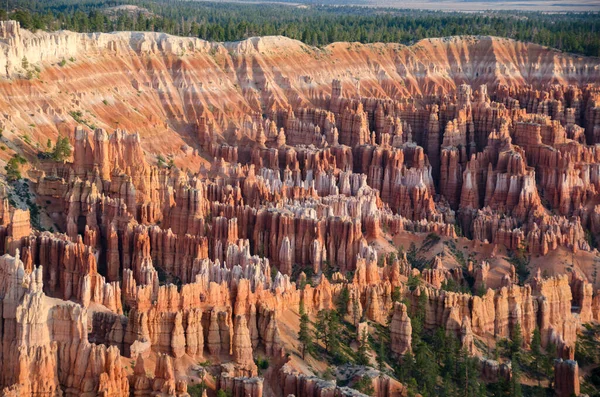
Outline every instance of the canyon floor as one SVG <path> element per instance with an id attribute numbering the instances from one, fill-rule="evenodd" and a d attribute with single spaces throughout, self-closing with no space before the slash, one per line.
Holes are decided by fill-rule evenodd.
<path id="1" fill-rule="evenodd" d="M 475 363 L 477 396 L 516 379 L 524 386 L 567 396 L 598 392 L 588 375 L 597 370 L 600 311 L 599 253 L 600 219 L 600 59 L 562 53 L 539 45 L 486 36 L 430 38 L 413 45 L 338 43 L 318 49 L 284 37 L 260 37 L 233 43 L 215 43 L 157 33 L 125 32 L 110 33 L 30 32 L 11 21 L 0 23 L 0 161 L 7 165 L 2 184 L 0 218 L 0 384 L 3 396 L 286 396 L 392 396 L 433 395 L 420 377 L 402 372 L 414 355 L 418 365 L 424 341 L 442 336 Z M 539 348 L 550 364 L 549 372 L 533 371 L 525 364 Z M 298 334 L 307 325 L 312 348 L 302 357 L 307 341 Z M 503 350 L 508 343 L 525 353 L 521 360 Z M 56 150 L 66 138 L 68 152 Z M 445 383 L 434 377 L 435 390 Z"/>

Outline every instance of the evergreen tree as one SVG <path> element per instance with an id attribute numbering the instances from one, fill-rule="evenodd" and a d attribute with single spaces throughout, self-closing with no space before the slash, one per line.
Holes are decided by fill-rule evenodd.
<path id="1" fill-rule="evenodd" d="M 71 148 L 70 143 L 68 137 L 59 137 L 53 150 L 51 156 L 55 161 L 63 161 L 68 158 L 71 154 Z"/>
<path id="2" fill-rule="evenodd" d="M 426 311 L 427 297 L 422 291 L 418 298 L 416 310 L 415 309 L 414 314 L 411 319 L 412 331 L 412 345 L 415 346 L 419 343 L 421 337 L 424 329 L 425 311 Z"/>
<path id="3" fill-rule="evenodd" d="M 513 397 L 522 397 L 522 389 L 520 381 L 521 379 L 521 372 L 522 374 L 521 368 L 518 357 L 520 353 L 514 354 L 517 358 L 512 361 L 512 375 L 510 381 L 510 395 Z"/>
<path id="4" fill-rule="evenodd" d="M 533 364 L 535 375 L 538 381 L 538 386 L 541 386 L 541 381 L 539 373 L 540 367 L 542 365 L 543 357 L 541 350 L 541 334 L 538 328 L 536 327 L 533 332 L 532 336 L 531 345 L 531 350 L 533 358 Z"/>
<path id="5" fill-rule="evenodd" d="M 510 346 L 510 350 L 511 358 L 512 358 L 521 350 L 523 343 L 523 339 L 522 334 L 521 327 L 519 322 L 517 322 L 514 327 L 512 334 L 512 340 Z"/>
<path id="6" fill-rule="evenodd" d="M 21 175 L 20 168 L 21 165 L 26 163 L 26 159 L 16 153 L 7 163 L 5 167 L 6 175 L 8 182 L 14 182 L 21 179 Z"/>
<path id="7" fill-rule="evenodd" d="M 455 338 L 447 338 L 447 346 L 442 349 L 439 353 L 443 358 L 442 373 L 450 373 L 454 379 L 458 377 L 458 356 L 459 348 L 455 342 Z"/>
<path id="8" fill-rule="evenodd" d="M 489 395 L 496 397 L 500 397 L 511 396 L 511 386 L 509 382 L 503 377 L 499 377 L 498 381 L 494 383 L 489 385 Z"/>
<path id="9" fill-rule="evenodd" d="M 455 385 L 449 372 L 443 377 L 442 386 L 442 391 L 441 395 L 444 397 L 453 397 L 457 395 Z"/>
<path id="10" fill-rule="evenodd" d="M 394 287 L 393 291 L 392 292 L 392 301 L 395 302 L 400 302 L 401 298 L 401 292 L 400 287 Z"/>
<path id="11" fill-rule="evenodd" d="M 379 344 L 377 357 L 378 371 L 383 372 L 385 368 L 385 361 L 386 357 L 384 339 L 382 334 L 380 332 L 379 339 Z"/>
<path id="12" fill-rule="evenodd" d="M 350 295 L 348 287 L 344 285 L 337 300 L 337 310 L 339 314 L 342 318 L 347 314 L 348 310 L 348 304 L 350 301 Z"/>
<path id="13" fill-rule="evenodd" d="M 520 324 L 517 322 L 513 330 L 512 340 L 509 346 L 509 350 L 511 358 L 512 370 L 512 375 L 510 381 L 510 392 L 511 396 L 516 397 L 522 396 L 521 377 L 522 372 L 521 365 L 521 350 L 523 341 Z"/>
<path id="14" fill-rule="evenodd" d="M 364 375 L 355 383 L 353 388 L 363 394 L 370 396 L 374 395 L 375 391 L 372 382 L 371 378 L 366 375 Z"/>
<path id="15" fill-rule="evenodd" d="M 428 395 L 434 395 L 437 383 L 438 367 L 432 358 L 432 354 L 428 346 L 424 343 L 419 343 L 415 350 L 415 376 L 420 389 Z"/>
<path id="16" fill-rule="evenodd" d="M 315 324 L 315 339 L 323 342 L 327 353 L 335 357 L 339 354 L 340 347 L 339 332 L 339 317 L 336 311 L 332 310 L 320 310 L 317 315 L 317 321 Z"/>
<path id="17" fill-rule="evenodd" d="M 353 296 L 352 300 L 353 300 L 352 308 L 353 312 L 353 322 L 355 326 L 358 325 L 360 318 L 360 309 L 358 300 L 356 296 Z"/>
<path id="18" fill-rule="evenodd" d="M 478 379 L 478 369 L 476 360 L 470 357 L 467 351 L 461 348 L 458 353 L 457 372 L 457 382 L 459 389 L 464 391 L 464 396 L 478 396 L 480 389 L 480 385 Z"/>
<path id="19" fill-rule="evenodd" d="M 309 319 L 308 315 L 305 311 L 303 298 L 300 302 L 300 324 L 299 329 L 298 338 L 301 344 L 301 349 L 302 359 L 304 359 L 306 351 L 310 352 L 312 349 L 312 341 L 310 332 Z"/>
<path id="20" fill-rule="evenodd" d="M 532 354 L 535 356 L 540 356 L 541 354 L 541 334 L 539 328 L 536 327 L 533 332 L 532 334 L 531 347 Z"/>
<path id="21" fill-rule="evenodd" d="M 317 342 L 323 342 L 327 351 L 327 342 L 325 338 L 327 331 L 327 311 L 322 309 L 317 314 L 317 320 L 314 327 L 314 337 Z"/>
<path id="22" fill-rule="evenodd" d="M 409 351 L 403 355 L 401 361 L 397 366 L 395 370 L 397 376 L 400 381 L 404 383 L 408 383 L 413 376 L 414 362 L 415 362 L 414 355 Z"/>
<path id="23" fill-rule="evenodd" d="M 443 327 L 438 327 L 434 332 L 432 340 L 432 347 L 436 355 L 436 361 L 439 365 L 446 360 L 446 351 L 448 348 L 447 340 L 445 330 Z"/>
<path id="24" fill-rule="evenodd" d="M 327 352 L 333 356 L 334 358 L 338 358 L 340 351 L 340 341 L 339 336 L 340 320 L 337 312 L 333 310 L 328 313 L 327 329 L 327 333 L 326 337 L 327 341 Z"/>
<path id="25" fill-rule="evenodd" d="M 357 364 L 360 365 L 368 365 L 369 363 L 369 359 L 367 355 L 368 339 L 366 330 L 364 330 L 362 336 L 361 336 L 359 345 L 357 353 Z"/>
<path id="26" fill-rule="evenodd" d="M 552 385 L 552 381 L 554 376 L 554 361 L 556 357 L 557 349 L 556 345 L 550 341 L 546 347 L 546 354 L 543 361 L 543 371 L 546 378 L 550 380 L 550 385 Z"/>

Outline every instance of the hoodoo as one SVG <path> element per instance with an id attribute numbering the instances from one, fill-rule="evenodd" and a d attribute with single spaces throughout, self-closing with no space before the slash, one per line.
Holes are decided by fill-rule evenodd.
<path id="1" fill-rule="evenodd" d="M 285 37 L 256 37 L 226 44 L 150 32 L 86 33 L 29 31 L 10 21 L 0 23 L 1 160 L 7 164 L 0 200 L 0 388 L 4 396 L 276 396 L 428 396 L 452 380 L 471 395 L 498 395 L 522 386 L 555 389 L 557 396 L 580 395 L 588 373 L 597 373 L 600 359 L 594 351 L 600 332 L 600 284 L 596 243 L 600 237 L 600 67 L 598 58 L 571 55 L 537 45 L 490 36 L 461 36 L 420 40 L 413 45 L 334 43 L 319 49 Z M 27 79 L 27 71 L 35 66 L 37 77 Z"/>

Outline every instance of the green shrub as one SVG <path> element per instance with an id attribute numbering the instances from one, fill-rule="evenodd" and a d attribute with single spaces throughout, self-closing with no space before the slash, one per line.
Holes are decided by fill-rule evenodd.
<path id="1" fill-rule="evenodd" d="M 354 389 L 366 395 L 371 396 L 375 393 L 372 382 L 371 378 L 366 375 L 365 375 L 359 379 L 355 384 Z"/>
<path id="2" fill-rule="evenodd" d="M 268 358 L 258 357 L 255 361 L 255 362 L 259 369 L 264 370 L 266 370 L 270 365 Z"/>
<path id="3" fill-rule="evenodd" d="M 8 162 L 5 168 L 8 182 L 13 182 L 21 179 L 20 166 L 26 163 L 26 159 L 16 153 Z"/>
<path id="4" fill-rule="evenodd" d="M 72 152 L 70 144 L 68 137 L 59 137 L 52 151 L 51 156 L 55 161 L 63 161 L 69 157 Z"/>
<path id="5" fill-rule="evenodd" d="M 222 389 L 221 388 L 218 392 L 217 390 L 217 397 L 230 397 L 231 395 L 231 394 L 226 392 Z"/>
<path id="6" fill-rule="evenodd" d="M 160 168 L 162 168 L 166 166 L 166 162 L 165 158 L 161 155 L 159 154 L 157 157 L 157 166 Z"/>
<path id="7" fill-rule="evenodd" d="M 194 385 L 188 385 L 188 392 L 191 397 L 201 397 L 205 388 L 204 384 L 196 384 Z"/>

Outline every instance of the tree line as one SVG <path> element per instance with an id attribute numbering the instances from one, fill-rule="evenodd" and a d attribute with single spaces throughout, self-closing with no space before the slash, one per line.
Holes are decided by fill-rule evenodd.
<path id="1" fill-rule="evenodd" d="M 376 42 L 410 44 L 423 38 L 459 35 L 493 35 L 550 46 L 564 51 L 592 56 L 600 56 L 600 18 L 598 13 L 582 13 L 546 14 L 539 12 L 490 12 L 469 14 L 428 11 L 381 9 L 351 6 L 332 7 L 323 5 L 302 7 L 280 4 L 259 4 L 217 3 L 159 0 L 18 0 L 11 3 L 8 17 L 18 20 L 24 28 L 54 31 L 64 29 L 80 32 L 151 31 L 193 37 L 215 41 L 235 41 L 254 36 L 281 35 L 300 40 L 309 45 L 322 46 L 338 41 L 369 43 Z M 130 5 L 138 8 L 122 9 L 122 5 Z M 6 13 L 2 10 L 0 17 L 6 19 Z"/>

